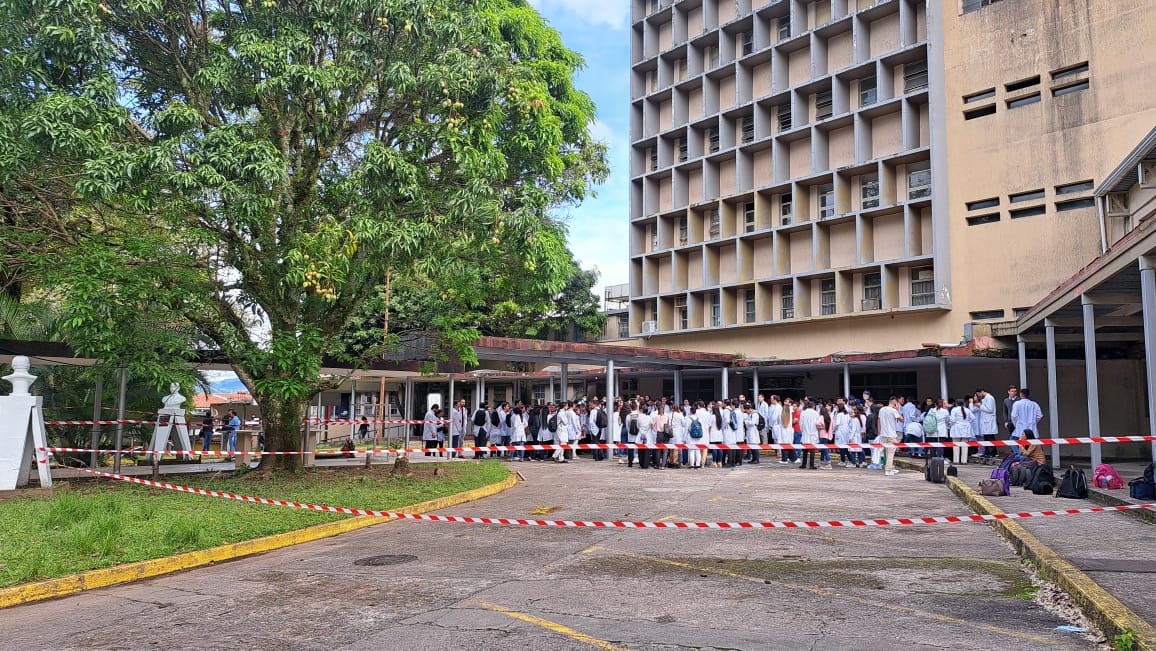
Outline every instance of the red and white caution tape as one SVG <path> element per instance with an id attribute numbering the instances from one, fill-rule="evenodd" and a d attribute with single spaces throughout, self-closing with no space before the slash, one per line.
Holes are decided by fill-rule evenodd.
<path id="1" fill-rule="evenodd" d="M 477 447 L 477 446 L 426 448 L 422 447 L 394 449 L 386 448 L 346 451 L 336 449 L 326 450 L 279 452 L 249 452 L 253 455 L 364 454 L 442 452 L 462 453 L 467 452 L 492 453 L 522 451 L 587 450 L 691 450 L 833 450 L 910 449 L 1012 447 L 1023 445 L 1059 445 L 1156 441 L 1155 436 L 1122 436 L 1110 437 L 953 442 L 883 444 L 879 443 L 853 444 L 767 444 L 758 445 L 738 444 L 633 444 L 629 443 L 597 444 L 533 444 Z M 191 450 L 133 450 L 119 450 L 120 454 L 142 454 L 233 455 L 227 452 Z M 42 448 L 43 451 L 67 453 L 87 453 L 94 452 L 114 454 L 119 451 L 110 449 L 70 448 Z"/>
<path id="2" fill-rule="evenodd" d="M 346 419 L 304 419 L 302 423 L 315 424 L 382 424 L 405 425 L 420 425 L 424 424 L 443 425 L 449 422 L 444 420 L 427 421 L 423 420 L 369 420 L 365 421 Z M 53 420 L 45 421 L 45 425 L 74 426 L 106 425 L 127 424 L 162 424 L 158 420 L 134 420 L 122 419 L 120 420 Z M 200 416 L 188 416 L 184 424 L 200 426 Z M 169 420 L 163 424 L 176 424 L 176 421 Z"/>
<path id="3" fill-rule="evenodd" d="M 157 424 L 159 421 L 149 420 L 57 420 L 44 421 L 46 425 L 75 426 L 98 425 L 135 424 Z M 173 424 L 170 420 L 170 424 Z"/>
<path id="4" fill-rule="evenodd" d="M 434 522 L 522 526 L 636 529 L 759 529 L 844 528 L 930 524 L 945 524 L 1034 518 L 1156 508 L 1153 503 L 989 515 L 975 515 L 880 519 L 809 521 L 742 522 L 628 521 L 581 521 L 430 515 L 319 505 L 249 496 L 190 487 L 86 469 L 77 469 L 91 474 L 136 484 L 187 493 L 253 503 L 332 513 Z"/>

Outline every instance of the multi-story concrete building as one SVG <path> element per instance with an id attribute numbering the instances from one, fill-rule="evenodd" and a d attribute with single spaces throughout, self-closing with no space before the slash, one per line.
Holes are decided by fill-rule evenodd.
<path id="1" fill-rule="evenodd" d="M 1140 0 L 1101 3 L 1084 0 L 737 0 L 635 0 L 633 5 L 630 330 L 656 346 L 743 353 L 751 357 L 810 358 L 842 351 L 885 352 L 967 339 L 974 326 L 1014 318 L 1102 251 L 1101 222 L 1093 196 L 1095 186 L 1156 122 L 1156 100 L 1141 88 L 1156 63 L 1156 52 L 1142 44 L 1156 29 L 1156 5 Z"/>

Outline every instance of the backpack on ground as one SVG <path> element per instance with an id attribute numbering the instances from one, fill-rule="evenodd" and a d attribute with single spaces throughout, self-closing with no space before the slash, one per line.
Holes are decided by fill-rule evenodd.
<path id="1" fill-rule="evenodd" d="M 1009 471 L 1001 465 L 1002 466 L 993 470 L 990 476 L 990 481 L 998 481 L 1000 484 L 1000 491 L 999 496 L 1005 496 L 1010 495 L 1011 476 Z"/>
<path id="2" fill-rule="evenodd" d="M 929 410 L 924 416 L 922 425 L 925 435 L 937 434 L 938 430 L 938 421 L 933 410 Z"/>
<path id="3" fill-rule="evenodd" d="M 1032 460 L 1026 460 L 1014 464 L 1011 468 L 1011 484 L 1014 486 L 1024 486 L 1029 479 L 1034 469 L 1038 464 Z"/>
<path id="4" fill-rule="evenodd" d="M 925 467 L 925 480 L 929 482 L 940 484 L 945 483 L 947 474 L 946 469 L 946 463 L 944 457 L 934 457 L 929 459 Z"/>
<path id="5" fill-rule="evenodd" d="M 605 429 L 607 426 L 607 415 L 603 409 L 598 409 L 596 415 L 595 420 L 596 424 L 599 429 Z"/>
<path id="6" fill-rule="evenodd" d="M 703 436 L 703 430 L 701 424 L 698 419 L 692 417 L 691 424 L 689 430 L 690 438 L 695 439 L 701 439 Z"/>
<path id="7" fill-rule="evenodd" d="M 946 474 L 951 477 L 958 477 L 958 468 L 954 465 L 948 465 L 947 467 Z"/>
<path id="8" fill-rule="evenodd" d="M 496 427 L 501 425 L 501 419 L 497 412 L 495 411 L 490 413 L 490 420 L 492 425 Z"/>
<path id="9" fill-rule="evenodd" d="M 1095 470 L 1093 478 L 1093 485 L 1098 488 L 1102 488 L 1115 490 L 1124 488 L 1124 482 L 1122 478 L 1119 474 L 1110 464 L 1102 463 Z"/>
<path id="10" fill-rule="evenodd" d="M 486 423 L 486 414 L 485 410 L 480 409 L 475 412 L 473 419 L 473 425 L 480 427 L 484 426 Z"/>
<path id="11" fill-rule="evenodd" d="M 1063 474 L 1059 487 L 1056 492 L 1056 497 L 1060 497 L 1072 499 L 1086 499 L 1088 495 L 1088 486 L 1086 476 L 1083 470 L 1079 469 L 1074 466 L 1070 466 Z"/>
<path id="12" fill-rule="evenodd" d="M 1129 481 L 1129 497 L 1138 500 L 1149 500 L 1156 499 L 1156 482 L 1141 477 Z"/>
<path id="13" fill-rule="evenodd" d="M 555 413 L 548 418 L 547 423 L 547 428 L 550 432 L 554 433 L 558 431 L 558 423 L 557 414 Z"/>
<path id="14" fill-rule="evenodd" d="M 1038 495 L 1051 494 L 1055 486 L 1055 480 L 1053 472 L 1050 466 L 1045 464 L 1038 464 L 1032 471 L 1030 476 L 1023 484 L 1024 489 Z"/>
<path id="15" fill-rule="evenodd" d="M 639 432 L 638 417 L 633 415 L 628 418 L 628 434 L 631 436 L 638 436 Z"/>

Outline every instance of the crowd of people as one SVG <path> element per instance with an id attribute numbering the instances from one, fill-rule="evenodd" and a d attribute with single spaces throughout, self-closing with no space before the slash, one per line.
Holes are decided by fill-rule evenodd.
<path id="1" fill-rule="evenodd" d="M 421 435 L 426 448 L 461 447 L 471 437 L 473 447 L 615 443 L 648 444 L 833 444 L 841 446 L 869 443 L 957 442 L 991 441 L 999 437 L 1033 438 L 1043 413 L 1026 388 L 1010 387 L 1000 410 L 995 397 L 983 388 L 956 400 L 927 398 L 921 403 L 902 395 L 876 401 L 869 391 L 858 398 L 794 398 L 759 394 L 752 403 L 746 396 L 693 402 L 637 395 L 632 398 L 616 398 L 611 405 L 599 398 L 537 405 L 503 402 L 469 409 L 464 398 L 447 411 L 435 405 L 426 413 Z M 896 475 L 893 450 L 871 449 L 870 459 L 864 450 L 842 449 L 761 451 L 756 450 L 648 449 L 613 450 L 619 464 L 658 469 L 728 467 L 767 462 L 818 470 L 833 470 L 837 453 L 840 467 L 882 470 L 888 475 Z M 906 448 L 903 452 L 915 457 L 949 455 L 953 463 L 992 462 L 1008 452 L 1007 447 Z M 512 461 L 547 461 L 567 463 L 576 458 L 573 450 L 477 451 L 474 458 L 500 457 Z M 594 461 L 609 459 L 608 450 L 590 450 Z"/>

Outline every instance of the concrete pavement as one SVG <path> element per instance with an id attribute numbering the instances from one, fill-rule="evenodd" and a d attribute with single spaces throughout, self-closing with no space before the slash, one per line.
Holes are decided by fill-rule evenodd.
<path id="1" fill-rule="evenodd" d="M 557 529 L 398 522 L 225 564 L 5 611 L 0 621 L 0 640 L 12 648 L 381 649 L 587 649 L 591 648 L 864 649 L 989 649 L 1088 648 L 1094 645 L 1078 635 L 1055 630 L 1066 622 L 1025 597 L 1030 583 L 1013 551 L 984 523 L 884 528 L 734 531 Z M 892 478 L 861 470 L 807 471 L 764 463 L 733 470 L 642 470 L 585 459 L 571 464 L 515 463 L 527 481 L 506 493 L 450 510 L 450 514 L 526 518 L 536 509 L 555 507 L 550 518 L 712 521 L 857 518 L 963 514 L 968 511 L 953 494 L 909 471 Z"/>

